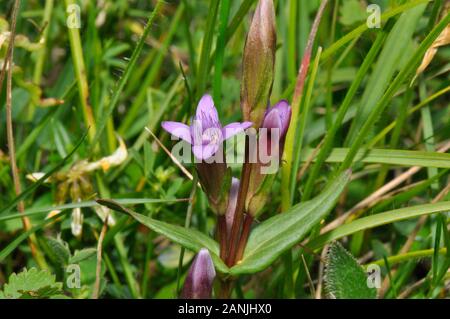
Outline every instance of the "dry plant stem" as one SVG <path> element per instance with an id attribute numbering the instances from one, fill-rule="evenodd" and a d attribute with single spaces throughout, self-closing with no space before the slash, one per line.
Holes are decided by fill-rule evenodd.
<path id="1" fill-rule="evenodd" d="M 325 263 L 322 261 L 325 260 L 328 249 L 329 246 L 327 245 L 322 249 L 321 258 L 321 259 L 319 263 L 318 277 L 317 286 L 315 292 L 315 299 L 321 299 L 322 293 L 323 281 L 324 267 Z"/>
<path id="2" fill-rule="evenodd" d="M 16 0 L 13 8 L 10 39 L 9 44 L 7 57 L 5 60 L 0 81 L 3 82 L 5 70 L 7 73 L 6 80 L 6 129 L 10 163 L 16 197 L 17 196 L 22 193 L 16 158 L 13 129 L 12 118 L 12 75 L 14 48 L 14 44 L 16 27 L 17 15 L 20 5 L 20 0 Z M 35 234 L 29 236 L 28 241 L 32 254 L 38 265 L 42 268 L 48 268 L 43 257 L 37 246 Z M 27 216 L 22 216 L 21 220 L 25 231 L 29 230 L 32 226 L 30 221 Z M 23 214 L 25 209 L 24 202 L 20 200 L 17 206 L 19 213 Z M 6 65 L 8 66 L 8 70 L 6 71 Z"/>
<path id="3" fill-rule="evenodd" d="M 182 164 L 164 145 L 154 133 L 146 126 L 145 129 L 155 140 L 157 143 L 170 158 L 190 180 L 194 180 L 193 176 Z M 201 187 L 200 183 L 197 183 L 197 186 L 201 188 Z"/>
<path id="4" fill-rule="evenodd" d="M 107 223 L 109 215 L 105 219 L 100 235 L 98 240 L 97 249 L 97 256 L 96 273 L 96 277 L 93 292 L 92 299 L 98 299 L 99 295 L 100 287 L 101 265 L 102 259 L 102 246 L 103 240 L 107 230 Z"/>
<path id="5" fill-rule="evenodd" d="M 245 155 L 245 161 L 243 165 L 236 208 L 232 226 L 230 234 L 230 245 L 228 254 L 226 257 L 226 263 L 229 267 L 233 265 L 236 257 L 241 226 L 244 215 L 245 202 L 248 190 L 250 176 L 252 165 L 249 161 L 249 138 L 250 137 L 246 136 Z"/>
<path id="6" fill-rule="evenodd" d="M 413 284 L 404 290 L 398 297 L 398 299 L 404 299 L 410 295 L 414 290 L 418 288 L 426 282 L 426 278 L 422 278 L 422 279 Z"/>
<path id="7" fill-rule="evenodd" d="M 414 229 L 408 237 L 405 243 L 400 250 L 398 254 L 404 254 L 408 252 L 411 248 L 414 242 L 417 235 L 428 219 L 428 214 L 420 217 Z M 450 183 L 448 183 L 444 189 L 432 200 L 432 204 L 438 202 L 444 198 L 450 191 Z M 386 293 L 389 287 L 390 283 L 389 279 L 385 278 L 379 291 L 380 298 L 382 298 Z M 397 271 L 397 266 L 391 270 L 391 277 L 394 276 Z"/>
<path id="8" fill-rule="evenodd" d="M 310 287 L 311 294 L 314 298 L 317 294 L 317 293 L 314 287 L 314 283 L 312 279 L 309 271 L 308 266 L 303 254 L 301 256 L 303 265 L 305 269 L 306 275 L 308 282 L 309 287 Z"/>

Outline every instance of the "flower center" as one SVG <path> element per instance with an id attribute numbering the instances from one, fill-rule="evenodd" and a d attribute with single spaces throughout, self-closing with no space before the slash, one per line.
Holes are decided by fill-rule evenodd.
<path id="1" fill-rule="evenodd" d="M 202 139 L 203 145 L 214 144 L 219 144 L 222 138 L 220 130 L 216 128 L 210 128 L 206 130 L 205 130 L 202 135 Z"/>

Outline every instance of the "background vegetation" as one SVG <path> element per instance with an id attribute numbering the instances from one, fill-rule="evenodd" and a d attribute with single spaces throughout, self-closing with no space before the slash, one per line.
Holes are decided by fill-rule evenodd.
<path id="1" fill-rule="evenodd" d="M 194 254 L 186 249 L 180 268 L 180 247 L 121 213 L 113 213 L 114 225 L 103 227 L 104 213 L 94 201 L 96 197 L 113 198 L 141 213 L 172 224 L 184 225 L 188 209 L 192 211 L 191 227 L 209 235 L 214 233 L 215 219 L 208 208 L 205 195 L 199 190 L 190 205 L 193 183 L 165 153 L 158 141 L 170 149 L 170 137 L 160 129 L 161 120 L 188 121 L 204 92 L 212 93 L 223 123 L 242 120 L 239 103 L 242 51 L 256 0 L 228 1 L 139 1 L 117 0 L 79 1 L 81 29 L 67 28 L 67 7 L 76 1 L 30 0 L 21 2 L 17 18 L 12 87 L 12 121 L 8 121 L 8 104 L 6 75 L 0 95 L 0 284 L 6 297 L 43 297 L 174 298 Z M 294 160 L 282 173 L 290 178 L 287 187 L 277 178 L 261 221 L 277 214 L 294 204 L 319 194 L 334 177 L 334 172 L 352 168 L 352 180 L 331 214 L 288 254 L 263 271 L 239 277 L 233 297 L 310 298 L 321 297 L 374 297 L 336 284 L 336 276 L 327 276 L 328 292 L 323 289 L 325 252 L 340 254 L 345 263 L 354 261 L 334 243 L 331 250 L 322 248 L 337 239 L 362 265 L 375 264 L 381 266 L 382 284 L 377 296 L 388 298 L 439 298 L 449 296 L 450 235 L 448 229 L 450 156 L 445 153 L 450 146 L 449 69 L 450 49 L 440 45 L 428 68 L 415 76 L 425 52 L 449 23 L 448 2 L 440 0 L 372 0 L 382 9 L 381 29 L 368 29 L 365 0 L 335 0 L 328 3 L 317 34 L 312 61 L 298 117 L 298 138 L 285 150 Z M 291 102 L 296 78 L 319 0 L 277 0 L 276 7 L 278 46 L 272 103 L 284 98 Z M 0 67 L 7 58 L 7 33 L 10 29 L 14 0 L 0 3 Z M 18 178 L 14 177 L 7 131 L 7 122 L 12 123 Z M 67 266 L 80 265 L 81 273 L 80 289 L 72 287 L 74 272 Z M 71 215 L 84 216 L 81 232 L 74 231 Z M 28 175 L 36 172 L 51 173 L 37 181 Z M 46 276 L 37 276 L 32 268 L 47 269 Z M 50 210 L 62 211 L 48 219 Z M 25 266 L 29 270 L 17 276 L 11 274 L 21 272 Z"/>

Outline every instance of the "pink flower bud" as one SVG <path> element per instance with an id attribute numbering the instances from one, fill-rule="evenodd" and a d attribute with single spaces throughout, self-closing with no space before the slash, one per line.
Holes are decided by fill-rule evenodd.
<path id="1" fill-rule="evenodd" d="M 212 297 L 213 282 L 215 278 L 216 274 L 213 262 L 209 253 L 208 249 L 202 248 L 198 253 L 194 259 L 188 273 L 187 277 L 186 277 L 181 297 L 187 299 L 208 299 Z"/>

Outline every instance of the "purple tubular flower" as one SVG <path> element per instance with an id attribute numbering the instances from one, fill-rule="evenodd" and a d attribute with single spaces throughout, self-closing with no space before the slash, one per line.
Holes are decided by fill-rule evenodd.
<path id="1" fill-rule="evenodd" d="M 278 142 L 280 153 L 279 155 L 281 156 L 284 148 L 284 144 L 286 136 L 290 123 L 292 110 L 289 104 L 286 100 L 281 100 L 276 104 L 272 107 L 267 109 L 264 118 L 262 127 L 268 129 L 270 134 L 270 129 L 279 129 L 279 136 L 280 140 Z M 268 143 L 272 142 L 270 137 Z"/>
<path id="2" fill-rule="evenodd" d="M 191 126 L 179 122 L 167 121 L 162 122 L 162 127 L 168 132 L 177 137 L 182 139 L 192 145 L 192 150 L 196 158 L 200 160 L 206 160 L 215 154 L 220 148 L 224 140 L 225 140 L 243 131 L 251 126 L 252 122 L 242 122 L 244 123 L 235 122 L 222 127 L 211 95 L 204 95 L 199 102 L 197 107 L 196 114 L 193 118 Z"/>
<path id="3" fill-rule="evenodd" d="M 210 299 L 212 296 L 213 281 L 214 281 L 216 274 L 213 262 L 210 255 L 208 249 L 202 248 L 198 253 L 194 259 L 192 263 L 185 281 L 182 292 L 181 297 L 185 299 Z"/>
<path id="4" fill-rule="evenodd" d="M 290 124 L 291 114 L 291 108 L 287 100 L 282 100 L 273 106 L 267 109 L 264 118 L 262 127 L 267 128 L 280 128 L 280 137 L 285 137 Z"/>
<path id="5" fill-rule="evenodd" d="M 275 177 L 276 171 L 267 173 L 265 169 L 272 166 L 274 161 L 277 168 L 279 167 L 284 147 L 285 139 L 289 127 L 291 116 L 291 108 L 286 100 L 282 100 L 265 111 L 262 128 L 268 130 L 260 133 L 258 146 L 259 156 L 259 161 L 252 166 L 250 176 L 249 187 L 246 199 L 246 210 L 251 216 L 256 217 L 261 213 L 268 199 L 271 186 Z M 270 161 L 265 162 L 261 162 L 262 152 L 269 156 Z M 279 132 L 272 132 L 275 128 Z M 261 149 L 263 146 L 267 150 Z"/>

